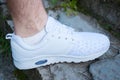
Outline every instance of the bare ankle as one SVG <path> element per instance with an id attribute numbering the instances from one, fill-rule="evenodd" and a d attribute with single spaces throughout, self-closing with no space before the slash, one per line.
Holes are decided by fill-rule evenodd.
<path id="1" fill-rule="evenodd" d="M 43 6 L 42 1 L 43 0 L 33 0 L 35 1 L 31 0 L 7 0 L 9 10 L 10 10 L 14 23 L 15 27 L 15 33 L 20 36 L 23 37 L 27 37 L 31 36 L 35 34 L 43 29 L 47 21 L 47 14 Z"/>
<path id="2" fill-rule="evenodd" d="M 27 37 L 32 36 L 41 31 L 41 29 L 42 31 L 45 26 L 47 22 L 47 16 L 43 17 L 45 18 L 41 18 L 37 19 L 39 18 L 28 20 L 26 19 L 21 22 L 20 21 L 14 20 L 15 28 L 15 34 L 20 36 L 23 37 Z"/>

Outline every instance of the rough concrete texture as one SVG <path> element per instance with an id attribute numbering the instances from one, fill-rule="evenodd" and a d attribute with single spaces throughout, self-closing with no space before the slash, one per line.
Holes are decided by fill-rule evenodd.
<path id="1" fill-rule="evenodd" d="M 12 62 L 11 59 L 12 58 L 8 58 L 4 56 L 2 56 L 1 52 L 0 54 L 0 80 L 17 80 L 17 79 L 14 74 L 15 66 L 14 68 L 13 63 L 10 62 Z"/>
<path id="2" fill-rule="evenodd" d="M 113 24 L 119 25 L 120 19 L 120 12 L 119 7 L 120 9 L 119 0 L 118 1 L 110 0 L 91 0 L 87 1 L 83 0 L 79 0 L 78 3 L 80 5 L 85 8 L 86 8 L 92 12 L 103 17 L 104 17 L 104 19 L 112 23 Z"/>
<path id="3" fill-rule="evenodd" d="M 88 67 L 90 63 L 91 62 L 87 62 L 85 63 L 81 63 L 77 64 L 73 63 L 67 64 L 69 63 L 60 63 L 52 65 L 46 67 L 42 67 L 38 68 L 39 71 L 43 79 L 44 80 L 91 80 L 91 77 L 89 73 L 88 72 Z"/>
<path id="4" fill-rule="evenodd" d="M 84 11 L 88 13 L 92 13 L 94 17 L 95 16 L 97 15 L 97 17 L 95 18 L 100 19 L 100 17 L 104 19 L 102 19 L 103 21 L 101 22 L 108 25 L 112 25 L 108 27 L 112 29 L 112 32 L 113 30 L 116 34 L 116 31 L 119 35 L 120 33 L 120 0 L 86 0 L 88 1 L 84 0 L 78 0 L 78 3 L 77 3 L 80 8 L 79 10 L 85 9 L 83 11 L 84 13 Z M 97 18 L 98 16 L 99 14 L 99 18 Z M 107 24 L 108 23 L 110 24 Z"/>
<path id="5" fill-rule="evenodd" d="M 95 80 L 120 80 L 120 64 L 119 60 L 120 62 L 120 57 L 117 57 L 109 59 L 99 61 L 94 63 L 90 65 L 90 72 L 91 72 L 94 79 Z"/>

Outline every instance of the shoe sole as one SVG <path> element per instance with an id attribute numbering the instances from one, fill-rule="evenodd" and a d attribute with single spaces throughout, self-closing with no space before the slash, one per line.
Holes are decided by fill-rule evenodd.
<path id="1" fill-rule="evenodd" d="M 24 70 L 25 69 L 30 69 L 39 67 L 43 66 L 47 66 L 48 65 L 57 63 L 61 62 L 65 62 L 69 63 L 74 62 L 74 63 L 85 62 L 91 60 L 93 60 L 103 55 L 108 49 L 104 50 L 106 51 L 100 51 L 102 52 L 93 55 L 82 57 L 77 57 L 73 56 L 75 57 L 61 56 L 40 56 L 30 60 L 20 61 L 18 61 L 14 60 L 14 63 L 17 68 L 20 69 Z"/>

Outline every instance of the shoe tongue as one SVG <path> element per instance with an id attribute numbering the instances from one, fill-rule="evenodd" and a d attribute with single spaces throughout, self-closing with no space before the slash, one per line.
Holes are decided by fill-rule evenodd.
<path id="1" fill-rule="evenodd" d="M 47 22 L 47 23 L 45 28 L 47 32 L 51 32 L 56 31 L 57 28 L 59 27 L 57 26 L 61 24 L 56 20 L 53 18 L 49 16 Z"/>

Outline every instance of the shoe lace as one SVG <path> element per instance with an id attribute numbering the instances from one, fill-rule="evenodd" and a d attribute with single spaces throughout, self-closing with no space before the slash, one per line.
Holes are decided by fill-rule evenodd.
<path id="1" fill-rule="evenodd" d="M 63 24 L 60 24 L 59 22 L 55 23 L 58 25 L 59 23 L 60 25 L 61 26 L 57 27 L 59 33 L 65 33 L 69 35 L 72 35 L 74 31 L 74 29 Z"/>

